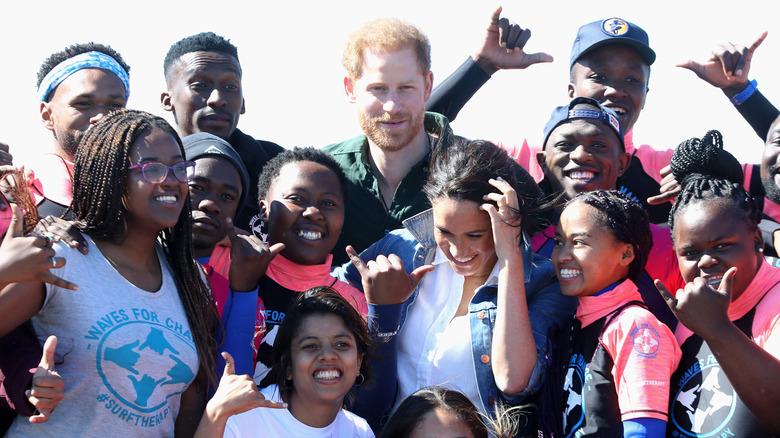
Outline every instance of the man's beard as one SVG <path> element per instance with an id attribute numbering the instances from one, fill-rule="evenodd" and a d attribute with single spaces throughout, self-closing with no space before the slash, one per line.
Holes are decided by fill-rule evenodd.
<path id="1" fill-rule="evenodd" d="M 84 132 L 76 132 L 64 130 L 57 134 L 56 138 L 60 146 L 69 156 L 68 158 L 72 160 L 75 159 L 76 152 L 81 141 L 84 135 Z"/>
<path id="2" fill-rule="evenodd" d="M 774 170 L 772 170 L 767 178 L 762 178 L 762 183 L 765 193 L 765 197 L 776 204 L 780 204 L 780 189 L 775 182 L 775 175 L 778 173 Z"/>
<path id="3" fill-rule="evenodd" d="M 384 151 L 393 152 L 398 151 L 409 145 L 422 128 L 424 120 L 424 112 L 414 116 L 407 112 L 402 112 L 393 117 L 386 115 L 378 117 L 373 117 L 364 112 L 360 112 L 359 117 L 359 121 L 362 129 L 366 136 L 377 146 Z M 380 124 L 391 120 L 396 121 L 404 120 L 408 122 L 406 129 L 394 131 L 383 129 Z"/>

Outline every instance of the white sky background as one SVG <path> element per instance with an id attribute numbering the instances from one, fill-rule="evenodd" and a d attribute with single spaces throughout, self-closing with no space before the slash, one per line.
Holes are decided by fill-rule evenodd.
<path id="1" fill-rule="evenodd" d="M 75 42 L 95 41 L 114 46 L 131 66 L 131 94 L 128 106 L 161 115 L 172 121 L 172 117 L 161 109 L 158 97 L 165 88 L 161 64 L 171 43 L 200 31 L 213 31 L 230 39 L 239 49 L 247 111 L 238 127 L 257 138 L 276 142 L 284 146 L 322 146 L 360 134 L 354 109 L 344 96 L 341 51 L 348 34 L 370 19 L 382 16 L 401 17 L 421 27 L 431 40 L 435 86 L 475 50 L 496 3 L 430 0 L 364 1 L 185 1 L 86 2 L 78 1 L 15 2 L 5 5 L 0 24 L 3 66 L 0 74 L 4 104 L 0 108 L 0 140 L 9 144 L 18 161 L 31 161 L 34 152 L 51 150 L 51 134 L 41 126 L 34 87 L 37 70 L 47 56 Z M 635 144 L 647 143 L 657 148 L 672 148 L 689 137 L 702 137 L 709 128 L 722 131 L 726 147 L 742 161 L 759 162 L 762 143 L 721 92 L 698 79 L 693 73 L 673 66 L 689 57 L 704 61 L 717 44 L 728 41 L 749 45 L 765 29 L 770 34 L 755 54 L 750 76 L 759 81 L 759 89 L 779 106 L 780 28 L 777 22 L 779 2 L 673 1 L 623 2 L 525 1 L 504 1 L 504 15 L 530 29 L 533 35 L 525 49 L 530 52 L 545 51 L 555 56 L 556 62 L 534 66 L 524 71 L 499 71 L 462 111 L 453 125 L 456 133 L 468 137 L 519 143 L 524 137 L 537 144 L 541 141 L 542 129 L 553 108 L 567 102 L 569 51 L 579 25 L 614 16 L 639 24 L 650 34 L 650 44 L 658 56 L 652 70 L 648 100 L 635 129 Z"/>

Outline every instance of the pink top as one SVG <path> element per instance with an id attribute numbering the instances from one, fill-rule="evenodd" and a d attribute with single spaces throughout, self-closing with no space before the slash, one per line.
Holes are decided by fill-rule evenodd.
<path id="1" fill-rule="evenodd" d="M 286 289 L 303 292 L 313 287 L 324 286 L 330 286 L 344 296 L 364 317 L 368 310 L 364 293 L 349 284 L 341 281 L 330 275 L 330 271 L 333 255 L 329 254 L 324 264 L 314 265 L 303 265 L 297 264 L 287 259 L 280 254 L 273 259 L 266 272 L 267 276 Z"/>
<path id="2" fill-rule="evenodd" d="M 753 320 L 752 331 L 755 343 L 775 357 L 780 359 L 780 336 L 772 336 L 774 330 L 780 323 L 780 269 L 774 268 L 762 259 L 762 263 L 756 275 L 741 296 L 731 303 L 728 310 L 729 320 L 735 321 L 741 318 L 749 311 L 755 307 L 756 311 Z M 693 334 L 685 325 L 679 324 L 676 329 L 675 335 L 680 345 Z"/>
<path id="3" fill-rule="evenodd" d="M 31 182 L 31 190 L 35 203 L 40 204 L 46 198 L 62 205 L 70 205 L 72 201 L 72 177 L 74 164 L 58 155 L 52 153 L 43 155 L 35 160 L 34 177 Z"/>
<path id="4" fill-rule="evenodd" d="M 604 329 L 601 342 L 615 362 L 612 371 L 617 392 L 622 421 L 639 418 L 653 418 L 667 421 L 667 416 L 669 403 L 670 379 L 681 359 L 681 351 L 675 337 L 667 326 L 660 322 L 647 310 L 638 306 L 632 306 L 625 309 Z M 637 288 L 631 280 L 625 280 L 614 289 L 597 296 L 588 296 L 580 297 L 576 315 L 584 328 L 632 300 L 642 300 Z"/>

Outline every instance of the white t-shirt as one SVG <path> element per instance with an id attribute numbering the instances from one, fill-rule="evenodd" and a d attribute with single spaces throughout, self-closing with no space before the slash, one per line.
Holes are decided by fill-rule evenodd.
<path id="1" fill-rule="evenodd" d="M 407 397 L 421 388 L 432 386 L 438 386 L 459 391 L 465 395 L 478 407 L 484 409 L 479 394 L 474 370 L 469 314 L 455 317 L 463 293 L 464 277 L 455 273 L 442 251 L 437 247 L 433 263 L 434 271 L 426 275 L 420 284 L 417 298 L 409 308 L 407 319 L 399 332 L 398 363 L 399 394 L 395 408 Z M 497 283 L 498 267 L 496 263 L 486 284 Z"/>
<path id="2" fill-rule="evenodd" d="M 227 422 L 224 437 L 256 437 L 261 436 L 267 438 L 281 437 L 310 438 L 374 438 L 375 435 L 364 419 L 346 410 L 342 409 L 331 424 L 323 428 L 317 428 L 308 426 L 295 419 L 288 409 L 255 408 L 255 409 L 230 417 Z M 282 402 L 275 384 L 260 390 L 266 399 Z"/>
<path id="3" fill-rule="evenodd" d="M 140 289 L 129 282 L 111 266 L 91 239 L 87 238 L 90 250 L 86 256 L 58 242 L 54 246 L 57 256 L 66 258 L 66 265 L 52 273 L 79 285 L 79 291 L 65 290 L 46 283 L 46 298 L 40 311 L 31 320 L 39 339 L 43 341 L 52 333 L 58 337 L 55 359 L 55 368 L 65 381 L 65 396 L 45 424 L 31 424 L 26 417 L 17 417 L 7 436 L 96 437 L 173 437 L 175 419 L 179 411 L 181 394 L 198 374 L 199 363 L 186 316 L 168 265 L 160 248 L 157 252 L 162 272 L 162 285 L 158 291 L 150 292 Z"/>

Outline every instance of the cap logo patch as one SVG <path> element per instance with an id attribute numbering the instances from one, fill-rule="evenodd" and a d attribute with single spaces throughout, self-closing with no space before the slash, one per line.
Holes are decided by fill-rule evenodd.
<path id="1" fill-rule="evenodd" d="M 207 154 L 218 154 L 222 155 L 223 153 L 219 148 L 213 145 L 211 146 L 210 146 L 202 153 Z"/>
<path id="2" fill-rule="evenodd" d="M 610 114 L 607 114 L 608 118 L 609 118 L 609 122 L 615 130 L 615 131 L 619 133 L 620 131 L 620 125 L 618 119 L 614 116 Z"/>
<path id="3" fill-rule="evenodd" d="M 607 35 L 615 37 L 625 35 L 629 30 L 629 26 L 626 21 L 618 18 L 610 18 L 602 21 L 602 29 Z"/>

